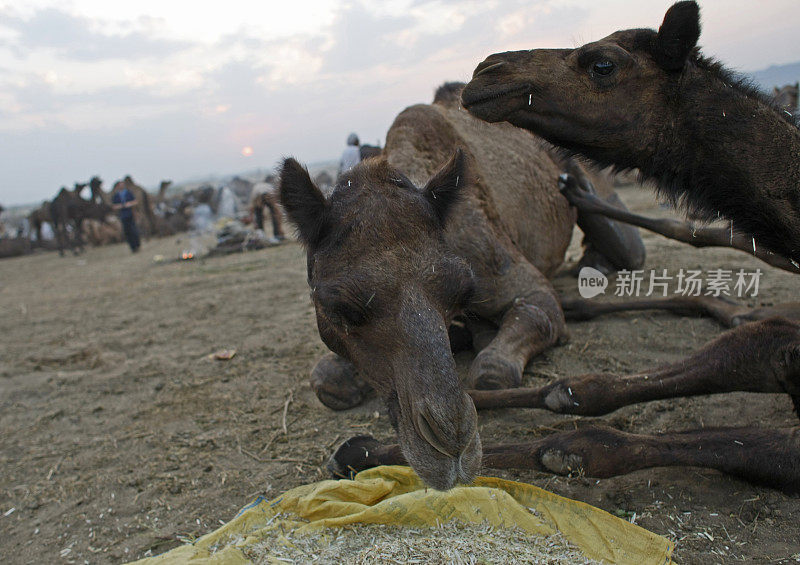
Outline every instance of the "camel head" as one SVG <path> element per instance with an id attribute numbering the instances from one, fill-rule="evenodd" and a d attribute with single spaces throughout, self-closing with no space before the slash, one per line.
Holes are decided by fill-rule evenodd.
<path id="1" fill-rule="evenodd" d="M 631 167 L 625 160 L 643 147 L 652 147 L 674 101 L 670 99 L 670 83 L 677 81 L 686 62 L 694 52 L 700 33 L 699 8 L 693 0 L 675 3 L 667 12 L 659 30 L 637 29 L 619 31 L 605 38 L 575 49 L 540 49 L 493 54 L 479 64 L 462 95 L 462 104 L 476 117 L 491 122 L 506 121 L 537 133 L 557 145 L 607 163 Z"/>
<path id="2" fill-rule="evenodd" d="M 95 202 L 99 204 L 109 204 L 110 198 L 108 194 L 103 190 L 102 185 L 103 181 L 97 176 L 93 176 L 90 180 L 89 185 L 91 192 L 91 199 Z"/>
<path id="3" fill-rule="evenodd" d="M 72 191 L 74 196 L 79 197 L 81 197 L 81 194 L 84 188 L 85 188 L 89 185 L 86 183 L 80 183 L 76 182 Z"/>
<path id="4" fill-rule="evenodd" d="M 308 278 L 320 336 L 331 350 L 349 360 L 385 401 L 403 451 L 411 466 L 428 485 L 438 489 L 449 489 L 458 482 L 471 482 L 480 467 L 481 451 L 474 405 L 461 387 L 448 340 L 448 324 L 470 298 L 474 284 L 471 270 L 464 260 L 449 253 L 444 236 L 447 220 L 466 181 L 465 157 L 460 151 L 420 189 L 381 158 L 360 163 L 340 179 L 327 200 L 302 166 L 290 158 L 283 163 L 279 189 L 281 202 L 308 251 Z"/>

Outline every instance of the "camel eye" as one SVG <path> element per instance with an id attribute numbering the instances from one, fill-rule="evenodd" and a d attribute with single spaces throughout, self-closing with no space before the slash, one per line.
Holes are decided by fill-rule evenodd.
<path id="1" fill-rule="evenodd" d="M 593 63 L 591 68 L 592 72 L 596 75 L 603 76 L 608 76 L 613 73 L 617 66 L 612 61 L 606 60 L 601 60 Z"/>

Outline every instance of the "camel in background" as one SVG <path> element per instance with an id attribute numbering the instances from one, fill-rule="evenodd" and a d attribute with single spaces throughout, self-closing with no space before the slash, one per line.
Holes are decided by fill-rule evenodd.
<path id="1" fill-rule="evenodd" d="M 798 107 L 798 100 L 800 93 L 800 82 L 793 84 L 787 84 L 780 88 L 774 86 L 772 96 L 778 107 L 795 116 L 797 115 Z"/>
<path id="2" fill-rule="evenodd" d="M 75 189 L 71 190 L 62 188 L 49 207 L 60 256 L 64 256 L 64 248 L 69 247 L 75 255 L 84 250 L 83 234 L 83 222 L 88 219 L 105 222 L 107 217 L 113 212 L 111 207 L 104 203 L 97 203 L 92 200 L 83 199 L 79 194 L 86 185 L 80 185 L 76 184 Z"/>

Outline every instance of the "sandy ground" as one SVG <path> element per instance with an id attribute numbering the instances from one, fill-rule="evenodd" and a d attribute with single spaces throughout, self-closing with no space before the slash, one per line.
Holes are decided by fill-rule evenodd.
<path id="1" fill-rule="evenodd" d="M 308 372 L 325 349 L 318 337 L 305 281 L 305 256 L 298 243 L 203 261 L 155 264 L 154 254 L 176 257 L 186 243 L 172 239 L 148 241 L 137 256 L 121 245 L 90 250 L 82 257 L 61 258 L 51 253 L 3 261 L 0 266 L 0 558 L 3 563 L 115 563 L 161 552 L 214 529 L 259 494 L 269 497 L 295 486 L 328 477 L 323 464 L 335 446 L 352 435 L 369 433 L 388 440 L 392 435 L 382 405 L 374 399 L 355 409 L 337 414 L 320 405 L 308 387 Z M 499 472 L 501 476 L 526 481 L 613 512 L 677 541 L 676 560 L 682 563 L 786 563 L 800 560 L 800 502 L 796 499 L 703 469 L 652 469 L 609 480 L 558 477 L 534 472 Z M 572 341 L 536 359 L 527 369 L 526 384 L 542 383 L 559 376 L 595 371 L 629 372 L 683 357 L 722 331 L 713 320 L 681 319 L 664 313 L 632 313 L 570 325 Z M 739 393 L 656 402 L 625 408 L 599 419 L 624 430 L 653 432 L 721 425 L 789 426 L 798 424 L 787 396 Z M 735 251 L 695 250 L 647 233 L 648 269 L 713 268 L 764 270 L 757 304 L 796 300 L 798 279 Z M 498 410 L 480 413 L 480 430 L 484 443 L 521 440 L 575 427 L 575 418 L 531 410 Z M 663 215 L 649 192 L 627 186 L 621 193 L 632 209 Z M 554 283 L 566 295 L 577 296 L 576 279 L 561 275 Z M 206 356 L 221 348 L 238 349 L 231 361 L 211 361 Z M 567 259 L 577 259 L 579 251 L 576 237 Z M 459 363 L 465 366 L 470 356 L 461 353 Z"/>

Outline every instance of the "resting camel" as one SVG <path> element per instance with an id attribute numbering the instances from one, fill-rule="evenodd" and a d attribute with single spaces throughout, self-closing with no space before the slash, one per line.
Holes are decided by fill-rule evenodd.
<path id="1" fill-rule="evenodd" d="M 620 167 L 635 167 L 658 182 L 662 191 L 714 216 L 717 210 L 776 252 L 795 260 L 800 240 L 798 209 L 800 133 L 766 98 L 735 80 L 720 66 L 703 58 L 695 48 L 700 31 L 698 6 L 693 2 L 680 2 L 668 11 L 660 30 L 625 30 L 577 49 L 526 51 L 493 55 L 479 65 L 461 99 L 472 114 L 490 121 L 507 121 L 533 131 L 568 149 Z M 800 325 L 779 316 L 739 326 L 721 335 L 685 360 L 632 375 L 615 377 L 591 375 L 562 379 L 541 388 L 470 392 L 476 407 L 524 406 L 580 415 L 599 415 L 629 404 L 656 399 L 733 391 L 788 393 L 800 411 Z M 532 468 L 563 474 L 575 472 L 601 478 L 656 466 L 683 465 L 707 467 L 790 492 L 800 492 L 800 428 L 717 428 L 658 435 L 631 434 L 600 427 L 554 434 L 532 442 L 483 448 L 484 465 L 499 468 Z M 389 463 L 417 462 L 401 435 L 400 446 L 385 446 L 368 437 L 352 438 L 339 449 L 331 464 L 340 472 Z M 370 333 L 378 331 L 356 292 L 331 296 L 323 284 L 318 302 L 334 311 L 361 311 Z M 455 425 L 432 427 L 425 416 L 418 423 L 419 434 L 433 435 L 433 444 L 452 457 L 458 447 L 449 434 Z M 458 392 L 440 393 L 433 400 L 453 405 L 461 390 L 451 385 Z M 419 405 L 430 406 L 429 393 L 419 385 Z M 464 422 L 472 407 L 467 406 L 464 413 L 453 413 L 454 423 Z M 300 220 L 323 231 L 325 222 L 314 223 L 310 214 Z M 377 369 L 392 377 L 391 368 L 380 362 Z M 429 360 L 411 362 L 423 372 Z M 309 273 L 312 284 L 317 280 L 312 259 Z M 322 219 L 328 218 L 327 208 L 318 202 Z M 358 277 L 345 288 L 361 289 Z M 424 345 L 437 341 L 430 332 Z M 438 191 L 436 182 L 424 194 Z M 378 309 L 380 321 L 387 311 Z"/>
<path id="2" fill-rule="evenodd" d="M 479 351 L 470 369 L 471 386 L 482 388 L 518 387 L 527 361 L 566 337 L 564 317 L 548 277 L 562 264 L 577 216 L 558 192 L 557 181 L 563 164 L 550 153 L 550 147 L 530 134 L 507 125 L 490 125 L 477 120 L 456 105 L 441 100 L 409 107 L 396 118 L 387 135 L 383 157 L 363 161 L 342 176 L 327 199 L 296 160 L 285 160 L 280 179 L 280 200 L 308 251 L 308 274 L 320 335 L 331 351 L 315 367 L 311 383 L 321 401 L 332 408 L 346 408 L 360 402 L 366 388 L 374 388 L 385 401 L 406 457 L 420 476 L 434 488 L 447 489 L 459 481 L 470 482 L 480 467 L 481 451 L 474 406 L 456 376 L 448 327 L 461 312 Z M 591 218 L 583 224 L 589 235 L 598 234 L 609 239 L 607 262 L 640 265 L 644 257 L 637 231 L 606 220 Z M 579 165 L 573 164 L 576 176 L 586 174 Z"/>

